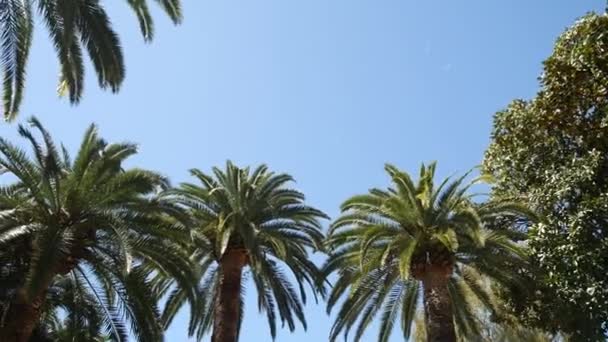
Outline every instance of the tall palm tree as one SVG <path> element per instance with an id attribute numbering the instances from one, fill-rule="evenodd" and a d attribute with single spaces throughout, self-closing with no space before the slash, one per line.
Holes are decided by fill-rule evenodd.
<path id="1" fill-rule="evenodd" d="M 456 340 L 457 333 L 464 337 L 477 335 L 475 306 L 467 299 L 473 296 L 493 313 L 498 310 L 483 279 L 490 279 L 499 283 L 517 283 L 516 268 L 526 263 L 524 250 L 510 238 L 517 233 L 488 230 L 484 226 L 485 219 L 498 216 L 518 215 L 525 211 L 511 203 L 476 205 L 468 193 L 469 185 L 464 185 L 465 176 L 451 182 L 449 178 L 436 187 L 434 183 L 435 167 L 435 162 L 428 167 L 422 166 L 418 183 L 414 183 L 409 175 L 390 165 L 385 167 L 394 185 L 385 190 L 371 189 L 368 194 L 355 196 L 346 201 L 342 206 L 343 215 L 332 224 L 327 241 L 330 257 L 324 268 L 326 275 L 337 271 L 337 279 L 328 298 L 328 312 L 335 306 L 339 298 L 348 293 L 338 313 L 330 335 L 331 342 L 342 332 L 348 333 L 356 324 L 355 342 L 359 340 L 366 328 L 377 314 L 381 313 L 379 341 L 387 341 L 395 321 L 399 317 L 404 338 L 409 339 L 418 306 L 423 305 L 427 338 L 429 342 L 447 342 Z"/>
<path id="2" fill-rule="evenodd" d="M 243 273 L 247 269 L 257 290 L 259 309 L 266 312 L 272 338 L 276 333 L 276 314 L 293 331 L 296 318 L 307 328 L 302 306 L 306 300 L 305 284 L 316 291 L 319 280 L 319 270 L 309 258 L 308 248 L 317 249 L 322 246 L 324 236 L 321 231 L 319 219 L 327 217 L 322 212 L 304 204 L 304 194 L 284 186 L 294 179 L 289 175 L 271 173 L 264 164 L 252 171 L 248 168 L 239 168 L 228 161 L 225 171 L 213 167 L 213 176 L 194 169 L 190 172 L 201 184 L 184 183 L 179 188 L 166 192 L 165 199 L 185 209 L 187 215 L 183 221 L 191 231 L 193 242 L 193 257 L 200 266 L 199 273 L 201 288 L 207 299 L 204 307 L 199 308 L 195 323 L 199 340 L 212 327 L 212 342 L 237 342 L 243 311 L 242 303 L 244 294 Z M 164 316 L 169 322 L 179 307 L 180 293 L 177 289 L 170 295 Z M 298 286 L 299 292 L 290 282 L 286 271 L 290 271 Z"/>
<path id="3" fill-rule="evenodd" d="M 108 15 L 99 0 L 0 0 L 0 61 L 2 72 L 4 118 L 9 121 L 17 115 L 22 98 L 26 72 L 26 65 L 32 41 L 34 22 L 34 11 L 38 12 L 48 31 L 61 66 L 59 89 L 60 94 L 67 93 L 71 103 L 78 103 L 82 95 L 84 78 L 83 49 L 87 52 L 97 74 L 99 86 L 103 89 L 109 88 L 113 92 L 118 91 L 125 75 L 123 56 L 118 36 L 113 29 Z M 148 8 L 148 0 L 127 0 L 126 2 L 137 16 L 142 34 L 146 41 L 153 39 L 153 21 Z M 156 0 L 174 23 L 179 23 L 182 19 L 180 0 Z"/>
<path id="4" fill-rule="evenodd" d="M 0 136 L 0 173 L 8 174 L 9 184 L 0 186 L 0 250 L 13 250 L 11 254 L 0 253 L 0 272 L 4 305 L 0 323 L 0 340 L 22 342 L 27 340 L 46 312 L 44 307 L 52 301 L 53 287 L 61 277 L 68 277 L 84 293 L 97 299 L 110 329 L 121 340 L 115 321 L 130 321 L 132 333 L 142 341 L 162 341 L 162 328 L 156 301 L 157 295 L 149 280 L 155 277 L 173 277 L 185 290 L 188 299 L 196 305 L 196 282 L 188 256 L 178 244 L 179 239 L 186 239 L 188 235 L 165 222 L 162 206 L 152 195 L 168 186 L 168 181 L 156 173 L 140 169 L 123 169 L 123 162 L 136 153 L 136 146 L 128 143 L 109 144 L 99 137 L 94 124 L 87 130 L 78 153 L 73 162 L 63 145 L 60 152 L 50 135 L 35 118 L 29 121 L 39 134 L 20 124 L 18 133 L 32 145 L 32 157 Z"/>

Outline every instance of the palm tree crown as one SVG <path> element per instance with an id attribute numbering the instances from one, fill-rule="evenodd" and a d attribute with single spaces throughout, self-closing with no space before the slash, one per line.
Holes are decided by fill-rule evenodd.
<path id="1" fill-rule="evenodd" d="M 414 183 L 409 175 L 390 165 L 385 166 L 393 185 L 386 190 L 371 189 L 368 194 L 355 196 L 345 202 L 342 206 L 343 215 L 334 222 L 330 230 L 327 243 L 331 255 L 324 268 L 326 275 L 336 271 L 338 276 L 328 300 L 329 311 L 345 293 L 349 293 L 339 311 L 330 335 L 332 342 L 342 332 L 348 333 L 356 325 L 355 341 L 359 341 L 366 328 L 379 312 L 381 316 L 379 341 L 387 341 L 392 330 L 395 320 L 399 319 L 404 338 L 409 338 L 419 305 L 423 303 L 428 341 L 453 341 L 456 337 L 454 322 L 461 336 L 471 336 L 476 334 L 475 313 L 467 298 L 474 297 L 492 310 L 496 310 L 488 289 L 481 280 L 487 278 L 503 283 L 516 281 L 510 268 L 525 263 L 525 252 L 504 233 L 484 228 L 484 220 L 497 216 L 518 214 L 522 212 L 518 206 L 509 203 L 480 205 L 475 204 L 468 193 L 469 185 L 462 186 L 466 176 L 451 182 L 447 179 L 436 188 L 434 183 L 435 163 L 427 167 L 422 166 L 418 183 Z"/>
<path id="2" fill-rule="evenodd" d="M 67 93 L 71 103 L 78 103 L 82 95 L 84 78 L 83 49 L 87 52 L 97 75 L 99 86 L 103 89 L 108 88 L 114 92 L 118 91 L 125 75 L 123 56 L 118 36 L 112 28 L 109 17 L 99 0 L 81 0 L 77 1 L 55 0 L 2 0 L 0 4 L 0 62 L 3 75 L 2 81 L 3 91 L 4 116 L 6 120 L 11 120 L 17 115 L 22 98 L 25 83 L 26 65 L 32 41 L 34 22 L 33 12 L 37 11 L 47 28 L 61 66 L 59 89 L 60 94 Z M 148 0 L 126 0 L 128 4 L 137 16 L 144 39 L 149 42 L 153 36 L 153 21 L 148 8 Z M 182 19 L 180 0 L 156 0 L 174 23 L 179 23 Z"/>
<path id="3" fill-rule="evenodd" d="M 273 339 L 276 333 L 276 316 L 293 331 L 297 319 L 306 327 L 303 308 L 306 298 L 305 284 L 315 290 L 319 280 L 318 268 L 309 259 L 308 248 L 317 249 L 321 247 L 323 240 L 319 219 L 326 217 L 322 212 L 304 204 L 304 195 L 298 191 L 284 187 L 293 178 L 286 174 L 274 174 L 264 164 L 252 171 L 248 168 L 240 169 L 228 161 L 225 171 L 214 167 L 212 176 L 195 169 L 190 172 L 199 181 L 200 185 L 186 183 L 166 193 L 166 199 L 186 209 L 187 215 L 186 224 L 192 231 L 194 257 L 200 266 L 199 273 L 202 290 L 206 295 L 207 301 L 196 316 L 197 334 L 200 339 L 205 332 L 213 328 L 213 341 L 236 341 L 242 317 L 242 303 L 244 292 L 241 275 L 246 268 L 257 290 L 259 309 L 266 313 Z M 179 301 L 179 291 L 175 291 L 170 298 L 166 315 L 169 320 L 175 313 L 178 306 L 172 306 L 172 300 Z M 285 268 L 291 272 L 298 285 L 298 290 L 289 281 Z"/>
<path id="4" fill-rule="evenodd" d="M 194 304 L 196 283 L 187 255 L 177 244 L 184 235 L 166 224 L 162 216 L 163 208 L 151 195 L 168 187 L 167 179 L 153 172 L 140 169 L 123 169 L 123 161 L 136 153 L 136 146 L 128 143 L 110 144 L 99 138 L 95 126 L 91 126 L 86 132 L 76 158 L 72 160 L 64 147 L 60 152 L 48 133 L 35 118 L 29 121 L 39 133 L 41 140 L 25 126 L 19 125 L 19 134 L 32 144 L 33 157 L 0 137 L 0 173 L 8 173 L 12 183 L 0 186 L 0 250 L 11 250 L 16 253 L 0 253 L 0 282 L 4 285 L 0 295 L 0 307 L 6 319 L 0 322 L 0 338 L 4 341 L 26 341 L 43 316 L 52 313 L 44 309 L 53 302 L 54 288 L 58 281 L 67 277 L 72 288 L 76 287 L 80 297 L 95 298 L 98 302 L 105 328 L 120 340 L 125 340 L 124 322 L 130 322 L 132 334 L 144 341 L 162 341 L 162 328 L 156 302 L 157 297 L 149 282 L 152 277 L 174 276 Z"/>

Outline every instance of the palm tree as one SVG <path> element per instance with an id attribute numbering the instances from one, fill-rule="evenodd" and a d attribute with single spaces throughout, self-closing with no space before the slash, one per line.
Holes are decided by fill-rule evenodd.
<path id="1" fill-rule="evenodd" d="M 113 92 L 118 91 L 125 75 L 123 56 L 118 36 L 113 29 L 109 18 L 99 0 L 82 0 L 76 1 L 54 0 L 1 0 L 0 5 L 0 62 L 3 75 L 2 81 L 3 89 L 4 119 L 10 120 L 16 117 L 22 99 L 25 82 L 26 65 L 32 41 L 34 22 L 34 11 L 38 12 L 48 31 L 61 66 L 59 89 L 60 94 L 67 93 L 71 103 L 78 103 L 82 95 L 84 76 L 83 54 L 82 50 L 86 50 L 97 74 L 99 86 L 103 89 L 109 88 Z M 137 16 L 142 34 L 146 41 L 153 39 L 153 22 L 146 0 L 126 0 L 128 4 Z M 182 19 L 180 0 L 156 0 L 174 23 L 179 23 Z"/>
<path id="2" fill-rule="evenodd" d="M 193 242 L 193 257 L 200 266 L 198 271 L 202 290 L 207 299 L 204 307 L 200 307 L 194 319 L 199 340 L 212 327 L 212 342 L 237 342 L 243 313 L 242 301 L 244 296 L 243 273 L 247 269 L 257 290 L 259 309 L 266 312 L 272 338 L 276 333 L 276 314 L 293 332 L 296 318 L 306 328 L 303 306 L 306 300 L 305 284 L 315 291 L 320 279 L 318 269 L 309 258 L 308 248 L 317 249 L 321 247 L 324 238 L 319 220 L 327 217 L 322 212 L 304 204 L 304 194 L 284 186 L 293 178 L 286 174 L 274 174 L 263 164 L 251 172 L 249 168 L 240 169 L 228 161 L 225 171 L 213 167 L 213 177 L 194 168 L 190 173 L 199 180 L 200 185 L 184 183 L 178 189 L 170 190 L 165 194 L 166 200 L 186 209 L 187 216 L 182 220 L 191 231 Z M 181 295 L 179 289 L 170 295 L 164 317 L 169 323 L 178 309 Z M 290 271 L 298 285 L 299 291 L 290 283 L 286 270 Z"/>
<path id="3" fill-rule="evenodd" d="M 39 135 L 20 124 L 18 133 L 32 145 L 33 157 L 0 137 L 0 173 L 8 174 L 11 183 L 0 187 L 0 250 L 15 253 L 0 253 L 1 299 L 2 319 L 0 326 L 0 340 L 22 342 L 28 339 L 45 314 L 50 314 L 44 308 L 53 301 L 54 285 L 62 278 L 69 277 L 74 287 L 84 295 L 97 300 L 109 331 L 121 339 L 117 321 L 130 322 L 132 334 L 144 341 L 162 341 L 162 328 L 156 302 L 157 296 L 150 282 L 153 277 L 173 277 L 185 290 L 188 299 L 196 305 L 196 282 L 188 256 L 177 243 L 188 235 L 165 222 L 162 205 L 152 195 L 168 186 L 168 181 L 156 173 L 141 169 L 123 169 L 123 161 L 136 153 L 136 146 L 128 143 L 109 144 L 99 137 L 95 126 L 91 125 L 86 132 L 78 153 L 73 161 L 62 145 L 61 153 L 44 127 L 34 118 L 29 121 Z"/>
<path id="4" fill-rule="evenodd" d="M 498 312 L 486 280 L 490 279 L 499 284 L 517 283 L 516 268 L 526 263 L 524 250 L 511 239 L 517 233 L 491 230 L 484 228 L 484 220 L 498 216 L 518 215 L 525 211 L 511 203 L 476 205 L 468 193 L 469 185 L 463 186 L 466 176 L 451 182 L 449 178 L 436 187 L 434 183 L 435 163 L 427 167 L 422 166 L 418 183 L 414 183 L 408 174 L 388 164 L 385 168 L 394 184 L 386 190 L 371 189 L 368 194 L 355 196 L 346 201 L 342 206 L 343 215 L 332 224 L 327 241 L 330 257 L 323 269 L 327 276 L 337 270 L 337 279 L 328 298 L 328 312 L 335 306 L 339 298 L 348 293 L 338 313 L 330 335 L 331 342 L 342 332 L 346 334 L 357 324 L 355 341 L 359 340 L 377 313 L 381 313 L 379 341 L 387 341 L 395 321 L 399 317 L 404 338 L 409 339 L 418 308 L 422 303 L 428 342 L 456 341 L 456 336 L 478 336 L 476 323 L 477 309 L 469 300 L 473 296 L 493 313 Z"/>

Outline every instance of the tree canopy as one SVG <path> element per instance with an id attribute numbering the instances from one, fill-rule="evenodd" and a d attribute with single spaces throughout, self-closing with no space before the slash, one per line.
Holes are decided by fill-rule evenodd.
<path id="1" fill-rule="evenodd" d="M 529 320 L 551 330 L 561 330 L 581 340 L 601 340 L 608 331 L 608 214 L 608 15 L 589 14 L 579 20 L 558 38 L 552 55 L 544 62 L 544 71 L 540 79 L 541 89 L 532 100 L 516 100 L 495 116 L 492 142 L 485 155 L 484 169 L 496 178 L 494 196 L 498 198 L 515 198 L 523 200 L 544 217 L 543 223 L 528 224 L 530 236 L 529 244 L 536 264 L 543 272 L 531 275 L 539 286 L 530 295 L 525 303 L 513 303 L 527 314 Z"/>

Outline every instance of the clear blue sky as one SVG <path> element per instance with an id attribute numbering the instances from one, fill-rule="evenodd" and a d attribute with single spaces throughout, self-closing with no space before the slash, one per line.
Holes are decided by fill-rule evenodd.
<path id="1" fill-rule="evenodd" d="M 275 0 L 236 1 L 230 0 L 184 0 L 185 23 L 175 28 L 156 10 L 156 38 L 151 45 L 142 43 L 136 22 L 125 1 L 105 1 L 125 46 L 127 78 L 118 96 L 99 91 L 90 68 L 83 102 L 75 108 L 55 95 L 58 67 L 44 30 L 38 27 L 30 62 L 26 96 L 19 122 L 37 114 L 58 139 L 75 149 L 87 124 L 96 121 L 107 140 L 128 140 L 141 144 L 141 151 L 132 164 L 161 171 L 177 183 L 188 179 L 187 169 L 197 167 L 207 171 L 212 165 L 221 165 L 229 158 L 240 164 L 268 163 L 273 170 L 291 173 L 298 180 L 297 186 L 307 194 L 309 202 L 335 217 L 339 203 L 347 197 L 387 183 L 382 167 L 388 161 L 413 172 L 422 161 L 438 160 L 440 176 L 464 171 L 478 164 L 489 141 L 493 113 L 505 106 L 513 98 L 534 96 L 542 60 L 550 53 L 555 37 L 576 18 L 591 10 L 603 10 L 604 0 L 513 0 L 509 1 L 315 0 L 297 1 Z M 277 341 L 326 341 L 332 319 L 326 316 L 323 304 L 307 306 L 308 332 L 280 330 Z M 249 291 L 241 341 L 270 341 L 265 319 L 257 313 L 253 289 Z M 187 341 L 185 312 L 171 326 L 166 341 Z M 16 124 L 0 124 L 0 135 L 15 138 Z M 371 329 L 365 340 L 372 341 L 378 331 Z M 400 341 L 396 331 L 391 341 Z"/>

